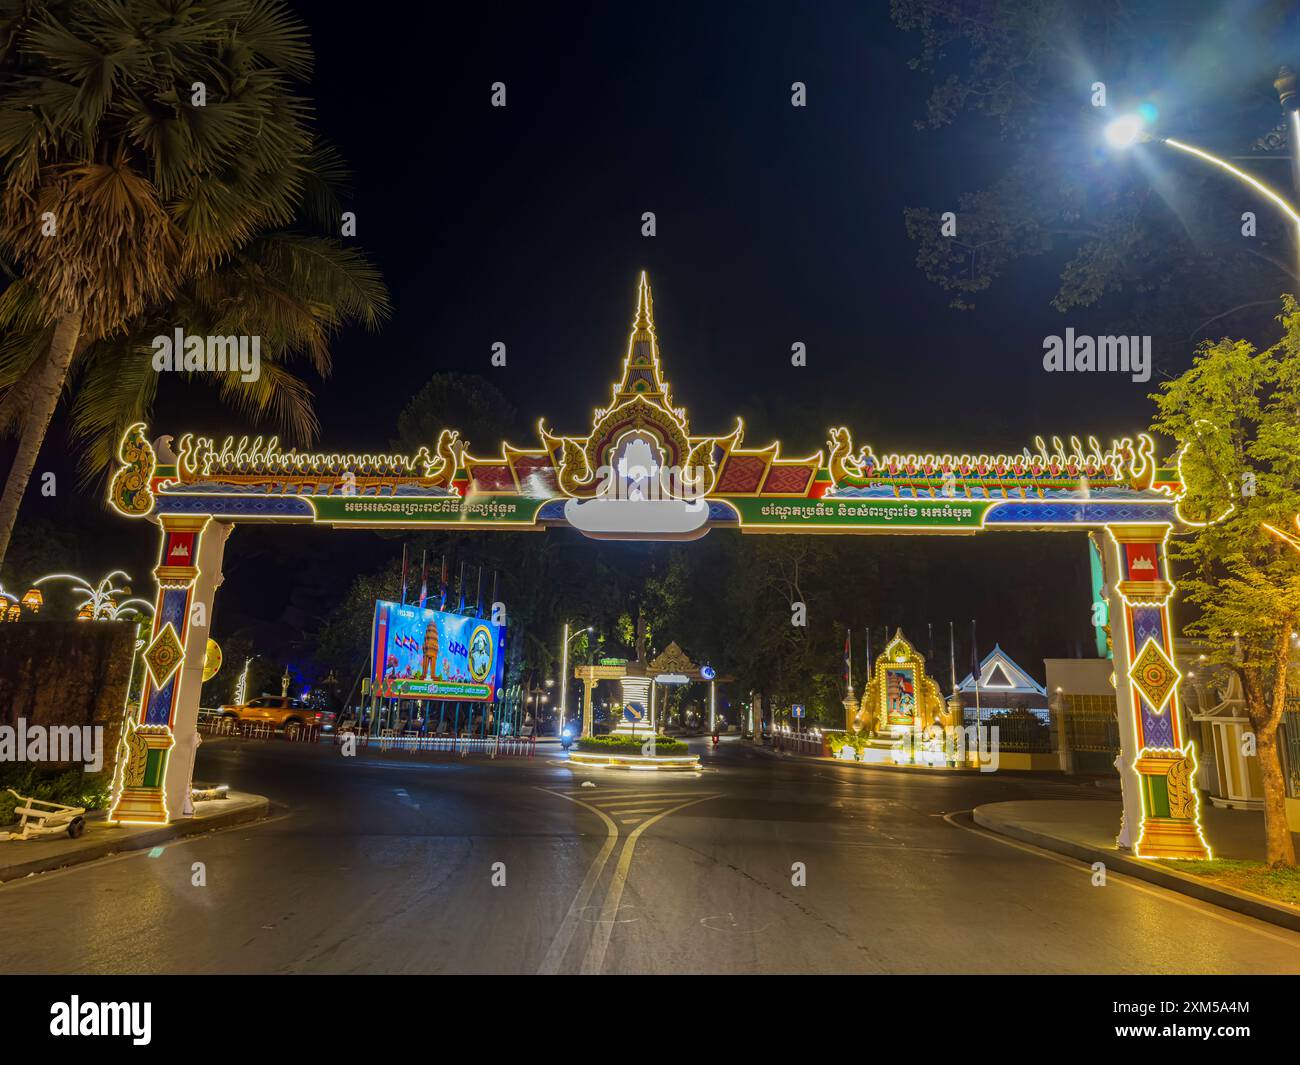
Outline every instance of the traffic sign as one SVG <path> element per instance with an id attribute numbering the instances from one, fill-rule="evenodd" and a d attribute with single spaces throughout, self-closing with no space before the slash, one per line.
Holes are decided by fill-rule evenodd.
<path id="1" fill-rule="evenodd" d="M 791 713 L 792 718 L 801 719 L 805 717 L 805 708 L 803 704 L 792 704 Z"/>

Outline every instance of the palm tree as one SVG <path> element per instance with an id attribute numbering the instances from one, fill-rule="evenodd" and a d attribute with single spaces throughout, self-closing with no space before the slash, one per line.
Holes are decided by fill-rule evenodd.
<path id="1" fill-rule="evenodd" d="M 105 471 L 127 426 L 148 419 L 160 376 L 152 368 L 151 337 L 166 333 L 174 322 L 185 322 L 187 332 L 203 335 L 261 335 L 260 378 L 246 383 L 234 375 L 220 375 L 213 381 L 223 402 L 254 418 L 269 414 L 280 429 L 297 442 L 315 439 L 317 424 L 309 387 L 284 367 L 285 360 L 302 354 L 322 377 L 331 369 L 330 334 L 347 321 L 374 327 L 388 312 L 387 294 L 376 270 L 358 252 L 330 239 L 288 232 L 278 232 L 257 238 L 220 267 L 189 281 L 166 307 L 133 321 L 127 332 L 90 346 L 84 355 L 71 410 L 72 435 L 79 446 L 81 473 L 87 479 Z"/>
<path id="2" fill-rule="evenodd" d="M 18 431 L 18 450 L 0 498 L 0 562 L 40 448 L 74 363 L 129 334 L 131 323 L 150 317 L 219 266 L 225 269 L 264 232 L 289 225 L 302 207 L 319 207 L 323 158 L 306 123 L 307 104 L 290 86 L 310 72 L 312 56 L 303 25 L 277 0 L 196 0 L 182 5 L 162 0 L 0 0 L 0 250 L 11 260 L 14 279 L 0 296 L 0 324 L 19 338 L 7 353 L 44 347 L 8 388 L 0 408 L 0 427 Z M 252 407 L 294 406 L 294 387 L 274 371 L 256 386 L 261 395 L 236 400 Z"/>

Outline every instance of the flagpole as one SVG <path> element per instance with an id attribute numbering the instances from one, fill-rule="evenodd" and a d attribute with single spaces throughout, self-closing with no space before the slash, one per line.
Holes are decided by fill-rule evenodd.
<path id="1" fill-rule="evenodd" d="M 955 644 L 954 623 L 950 620 L 950 657 L 951 689 L 952 693 L 955 697 L 957 693 L 957 685 L 955 669 Z"/>

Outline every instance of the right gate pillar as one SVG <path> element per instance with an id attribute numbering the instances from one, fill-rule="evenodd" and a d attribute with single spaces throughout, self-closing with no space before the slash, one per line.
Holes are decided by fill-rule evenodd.
<path id="1" fill-rule="evenodd" d="M 1166 543 L 1172 526 L 1165 524 L 1114 524 L 1106 527 L 1106 580 L 1113 654 L 1120 751 L 1117 761 L 1123 796 L 1123 817 L 1116 843 L 1141 858 L 1209 858 L 1211 851 L 1202 834 L 1199 816 L 1200 798 L 1195 786 L 1196 756 L 1190 739 L 1184 733 L 1179 695 L 1181 676 L 1175 664 L 1174 633 L 1170 618 L 1170 602 L 1174 589 L 1167 572 Z"/>

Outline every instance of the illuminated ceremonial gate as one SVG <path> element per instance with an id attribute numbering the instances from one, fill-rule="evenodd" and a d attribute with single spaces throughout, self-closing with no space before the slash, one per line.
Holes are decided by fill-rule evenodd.
<path id="1" fill-rule="evenodd" d="M 541 529 L 567 525 L 595 538 L 692 539 L 719 527 L 759 533 L 967 533 L 1104 529 L 1122 751 L 1125 820 L 1120 839 L 1144 857 L 1203 857 L 1209 853 L 1200 832 L 1193 749 L 1178 720 L 1179 675 L 1173 663 L 1165 541 L 1175 525 L 1182 487 L 1176 470 L 1158 467 L 1151 438 L 1143 434 L 1102 446 L 1090 436 L 1086 452 L 1077 438 L 1010 455 L 876 454 L 869 445 L 855 447 L 849 428 L 832 429 L 826 449 L 801 458 L 783 455 L 779 444 L 747 447 L 742 420 L 723 435 L 695 435 L 662 374 L 648 283 L 643 273 L 621 378 L 585 436 L 559 436 L 540 422 L 533 446 L 502 445 L 498 455 L 474 455 L 456 431 L 444 428 L 434 446 L 409 455 L 334 455 L 281 450 L 275 438 L 212 440 L 185 434 L 173 455 L 158 456 L 141 423 L 130 427 L 118 450 L 122 466 L 111 479 L 110 502 L 124 516 L 154 520 L 162 530 L 156 610 L 140 719 L 125 726 L 127 756 L 111 816 L 124 821 L 162 822 L 182 806 L 189 787 L 204 653 L 226 538 L 236 523 L 316 524 L 345 528 Z M 190 625 L 201 605 L 204 624 Z"/>

